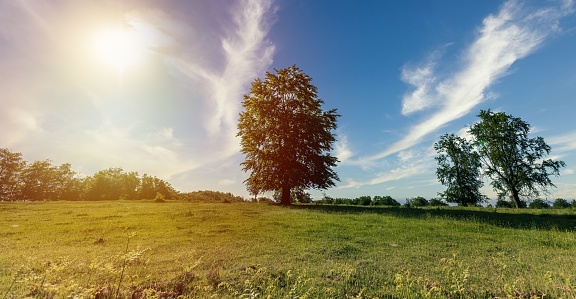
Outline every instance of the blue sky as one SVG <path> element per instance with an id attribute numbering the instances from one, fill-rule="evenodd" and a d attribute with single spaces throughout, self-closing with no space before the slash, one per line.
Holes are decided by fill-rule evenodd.
<path id="1" fill-rule="evenodd" d="M 307 1 L 271 0 L 201 1 L 80 1 L 0 0 L 0 146 L 22 153 L 27 161 L 52 159 L 54 164 L 69 163 L 84 176 L 111 167 L 155 175 L 170 182 L 179 191 L 216 190 L 248 196 L 242 181 L 248 176 L 242 172 L 236 126 L 242 99 L 254 79 L 270 71 L 295 64 L 312 77 L 327 110 L 335 107 L 341 115 L 334 152 L 342 160 L 336 170 L 342 182 L 325 192 L 334 197 L 352 198 L 364 195 L 390 195 L 400 200 L 417 196 L 432 198 L 445 189 L 436 179 L 433 145 L 443 133 L 466 134 L 466 127 L 476 121 L 480 109 L 503 111 L 531 123 L 534 136 L 542 136 L 552 147 L 551 158 L 564 160 L 568 165 L 554 181 L 557 186 L 548 197 L 576 198 L 576 130 L 573 120 L 576 90 L 576 4 L 572 1 Z M 321 191 L 310 191 L 315 198 L 321 198 Z M 489 187 L 484 188 L 486 195 L 494 196 Z"/>

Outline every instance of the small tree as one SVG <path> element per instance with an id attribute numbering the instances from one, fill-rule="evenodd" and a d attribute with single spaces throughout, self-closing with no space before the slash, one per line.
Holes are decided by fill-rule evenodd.
<path id="1" fill-rule="evenodd" d="M 448 206 L 448 204 L 440 199 L 436 198 L 434 198 L 429 201 L 429 205 L 435 207 L 444 206 Z"/>
<path id="2" fill-rule="evenodd" d="M 372 202 L 373 205 L 393 206 L 400 206 L 400 203 L 396 200 L 390 196 L 375 196 Z"/>
<path id="3" fill-rule="evenodd" d="M 550 205 L 547 201 L 540 199 L 535 199 L 529 203 L 528 207 L 534 209 L 542 209 L 549 208 L 550 206 Z"/>
<path id="4" fill-rule="evenodd" d="M 553 203 L 552 207 L 554 208 L 563 209 L 561 208 L 566 208 L 570 207 L 570 203 L 566 200 L 562 198 L 557 198 Z"/>
<path id="5" fill-rule="evenodd" d="M 439 193 L 440 197 L 445 199 L 447 202 L 456 203 L 462 206 L 474 206 L 486 200 L 479 190 L 484 183 L 480 180 L 480 170 L 481 164 L 478 154 L 473 150 L 473 146 L 465 139 L 452 134 L 443 134 L 438 142 L 434 144 L 434 148 L 439 155 L 435 158 L 439 164 L 436 173 L 439 181 L 448 188 L 445 192 Z"/>
<path id="6" fill-rule="evenodd" d="M 543 159 L 551 152 L 551 147 L 547 145 L 542 137 L 529 138 L 530 125 L 519 118 L 500 112 L 496 113 L 483 110 L 479 113 L 480 121 L 469 128 L 469 132 L 473 137 L 473 144 L 478 145 L 478 151 L 480 159 L 485 169 L 485 174 L 493 179 L 491 185 L 498 194 L 499 199 L 509 195 L 517 208 L 522 207 L 521 196 L 532 196 L 537 197 L 541 192 L 547 192 L 548 187 L 555 187 L 550 178 L 551 175 L 560 176 L 559 170 L 566 165 L 563 161 L 555 161 L 551 159 Z"/>
<path id="7" fill-rule="evenodd" d="M 428 206 L 429 204 L 428 200 L 427 200 L 423 197 L 419 196 L 407 200 L 406 202 L 406 206 L 411 207 L 419 207 Z"/>
<path id="8" fill-rule="evenodd" d="M 252 84 L 250 93 L 244 96 L 243 106 L 245 111 L 240 114 L 237 136 L 241 136 L 241 152 L 247 157 L 242 164 L 244 171 L 250 172 L 249 178 L 245 180 L 248 190 L 261 192 L 281 190 L 281 204 L 288 206 L 291 202 L 290 191 L 296 188 L 309 189 L 309 188 L 324 189 L 334 186 L 339 179 L 333 168 L 339 160 L 330 154 L 336 139 L 332 131 L 336 129 L 336 121 L 339 116 L 335 110 L 322 111 L 323 101 L 317 97 L 317 88 L 311 84 L 311 78 L 294 65 L 286 69 L 276 70 L 277 74 L 267 73 L 265 80 L 256 79 Z"/>

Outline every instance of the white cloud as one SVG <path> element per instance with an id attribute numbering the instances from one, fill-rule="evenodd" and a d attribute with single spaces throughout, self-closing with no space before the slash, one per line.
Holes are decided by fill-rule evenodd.
<path id="1" fill-rule="evenodd" d="M 514 62 L 525 57 L 534 51 L 554 32 L 558 31 L 558 23 L 561 18 L 573 12 L 573 3 L 568 1 L 562 5 L 533 10 L 523 7 L 519 2 L 511 0 L 505 3 L 497 14 L 486 17 L 478 31 L 478 35 L 474 42 L 464 51 L 461 69 L 449 77 L 439 80 L 432 70 L 429 63 L 423 67 L 415 69 L 419 71 L 403 74 L 403 78 L 409 83 L 416 86 L 416 91 L 404 99 L 403 114 L 430 108 L 435 101 L 439 101 L 440 108 L 429 116 L 423 121 L 411 127 L 405 137 L 396 142 L 380 153 L 358 160 L 360 164 L 384 158 L 390 155 L 409 148 L 421 142 L 424 137 L 450 122 L 467 114 L 476 106 L 492 95 L 487 94 L 487 89 L 499 79 L 507 74 L 510 67 Z"/>
<path id="2" fill-rule="evenodd" d="M 549 145 L 553 146 L 552 149 L 553 152 L 562 153 L 576 150 L 576 131 L 572 131 L 574 132 L 569 132 L 565 134 L 551 137 L 546 139 L 546 141 Z"/>
<path id="3" fill-rule="evenodd" d="M 347 137 L 341 134 L 337 134 L 340 135 L 339 139 L 335 142 L 334 147 L 334 156 L 338 158 L 341 163 L 345 162 L 353 156 L 353 152 L 349 149 L 348 141 Z"/>

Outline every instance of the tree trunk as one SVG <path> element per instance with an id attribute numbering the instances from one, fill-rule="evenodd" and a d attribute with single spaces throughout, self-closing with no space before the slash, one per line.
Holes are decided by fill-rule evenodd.
<path id="1" fill-rule="evenodd" d="M 511 189 L 512 193 L 512 197 L 514 202 L 516 206 L 516 208 L 522 208 L 521 199 L 520 201 L 518 190 L 515 189 L 517 188 L 512 187 Z"/>
<path id="2" fill-rule="evenodd" d="M 281 200 L 280 205 L 284 205 L 287 206 L 291 204 L 290 191 L 291 188 L 287 186 L 282 186 L 281 195 Z"/>

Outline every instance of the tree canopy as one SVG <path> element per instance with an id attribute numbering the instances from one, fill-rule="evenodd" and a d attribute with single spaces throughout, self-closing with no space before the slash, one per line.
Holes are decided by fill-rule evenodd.
<path id="1" fill-rule="evenodd" d="M 339 160 L 330 154 L 336 139 L 332 131 L 336 129 L 338 115 L 335 108 L 326 112 L 322 110 L 323 101 L 317 97 L 317 88 L 311 84 L 312 79 L 296 66 L 276 70 L 276 74 L 267 73 L 265 80 L 257 79 L 252 83 L 250 93 L 244 96 L 243 106 L 245 110 L 240 115 L 237 136 L 241 136 L 241 151 L 246 157 L 242 165 L 243 171 L 250 172 L 250 176 L 245 182 L 249 191 L 253 194 L 269 191 L 281 191 L 281 204 L 288 205 L 291 201 L 290 191 L 297 188 L 306 189 L 312 188 L 324 189 L 334 186 L 339 179 L 333 168 Z"/>
<path id="2" fill-rule="evenodd" d="M 436 173 L 439 181 L 448 188 L 445 191 L 438 194 L 448 202 L 464 206 L 472 205 L 473 206 L 482 202 L 486 199 L 479 190 L 483 184 L 480 178 L 481 173 L 480 170 L 481 164 L 478 153 L 474 152 L 474 147 L 464 138 L 451 134 L 444 134 L 437 143 L 434 144 L 434 148 L 439 155 L 435 158 L 439 164 Z"/>
<path id="3" fill-rule="evenodd" d="M 551 174 L 559 177 L 561 168 L 567 165 L 562 161 L 555 161 L 551 159 L 543 159 L 550 153 L 551 148 L 542 137 L 529 138 L 530 125 L 521 119 L 502 112 L 493 112 L 489 110 L 483 110 L 479 113 L 480 121 L 472 125 L 468 131 L 473 137 L 472 143 L 476 145 L 480 160 L 485 168 L 484 173 L 492 179 L 491 185 L 501 199 L 507 196 L 511 197 L 516 207 L 524 207 L 520 197 L 537 196 L 542 192 L 547 192 L 549 187 L 555 187 L 550 178 Z"/>

